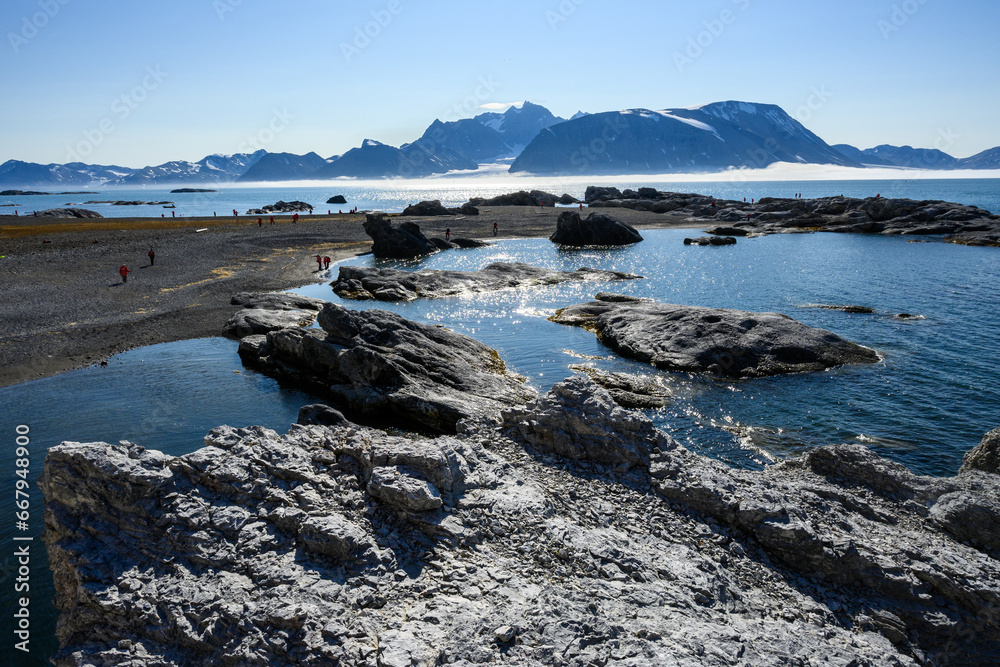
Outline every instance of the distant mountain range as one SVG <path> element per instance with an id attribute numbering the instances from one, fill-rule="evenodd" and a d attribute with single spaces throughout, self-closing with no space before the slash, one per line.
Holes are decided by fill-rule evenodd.
<path id="1" fill-rule="evenodd" d="M 197 162 L 175 161 L 139 169 L 110 165 L 91 165 L 78 162 L 48 165 L 11 160 L 0 165 L 0 187 L 128 186 L 341 179 L 417 178 L 457 171 L 473 172 L 482 165 L 511 161 L 510 172 L 546 175 L 578 175 L 707 172 L 743 167 L 760 169 L 777 162 L 839 165 L 853 167 L 890 167 L 936 169 L 1000 169 L 1000 146 L 967 158 L 956 158 L 940 150 L 884 145 L 862 150 L 846 144 L 829 145 L 776 105 L 728 101 L 695 107 L 658 110 L 636 109 L 590 114 L 579 112 L 568 120 L 553 115 L 547 108 L 528 102 L 501 113 L 485 113 L 472 118 L 446 122 L 435 120 L 417 140 L 397 148 L 369 139 L 342 155 L 325 158 L 313 152 L 302 155 L 259 151 L 232 155 L 210 155 Z"/>

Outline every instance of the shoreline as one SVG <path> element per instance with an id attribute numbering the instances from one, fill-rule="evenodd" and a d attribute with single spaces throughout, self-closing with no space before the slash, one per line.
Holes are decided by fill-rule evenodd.
<path id="1" fill-rule="evenodd" d="M 275 216 L 275 225 L 257 226 L 254 216 L 193 218 L 108 218 L 91 220 L 0 217 L 0 278 L 6 287 L 0 295 L 0 388 L 98 364 L 114 355 L 142 346 L 222 335 L 223 324 L 239 308 L 229 303 L 234 293 L 284 291 L 321 281 L 312 263 L 316 253 L 330 256 L 337 265 L 370 250 L 371 240 L 362 229 L 364 214 L 302 215 L 294 225 L 290 215 Z M 443 236 L 447 227 L 455 235 L 492 240 L 492 222 L 499 224 L 499 239 L 548 237 L 554 230 L 556 217 L 568 208 L 482 207 L 480 216 L 405 217 L 417 223 L 428 236 Z M 612 214 L 638 229 L 704 228 L 706 223 L 683 216 L 617 209 L 599 211 Z M 123 285 L 116 269 L 124 263 L 132 270 L 129 281 Z M 151 267 L 146 253 L 153 246 L 157 262 Z"/>

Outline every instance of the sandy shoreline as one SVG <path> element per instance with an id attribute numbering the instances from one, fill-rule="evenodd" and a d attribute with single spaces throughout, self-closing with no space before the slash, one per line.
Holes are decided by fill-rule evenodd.
<path id="1" fill-rule="evenodd" d="M 219 335 L 226 320 L 237 310 L 229 301 L 236 292 L 285 290 L 320 281 L 313 256 L 319 253 L 340 262 L 370 250 L 370 240 L 362 229 L 363 215 L 303 216 L 293 225 L 290 215 L 275 217 L 276 224 L 257 227 L 256 218 L 120 218 L 92 220 L 69 220 L 0 216 L 0 359 L 0 386 L 6 386 L 98 363 L 112 355 L 145 345 Z M 412 218 L 428 236 L 442 236 L 448 227 L 454 236 L 491 239 L 493 222 L 497 222 L 500 238 L 536 238 L 551 235 L 561 209 L 521 207 L 484 207 L 478 217 Z M 604 210 L 640 229 L 706 226 L 689 218 L 622 209 Z M 124 263 L 133 271 L 123 285 L 117 269 Z M 157 254 L 152 267 L 146 255 L 151 246 Z"/>

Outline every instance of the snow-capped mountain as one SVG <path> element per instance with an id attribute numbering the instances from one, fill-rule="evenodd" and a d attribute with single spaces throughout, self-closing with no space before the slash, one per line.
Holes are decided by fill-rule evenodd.
<path id="1" fill-rule="evenodd" d="M 727 101 L 696 107 L 658 110 L 636 109 L 587 115 L 548 128 L 539 133 L 512 164 L 511 171 L 544 174 L 610 174 L 719 171 L 732 167 L 762 168 L 777 162 L 833 164 L 858 167 L 858 163 L 839 153 L 776 105 Z"/>

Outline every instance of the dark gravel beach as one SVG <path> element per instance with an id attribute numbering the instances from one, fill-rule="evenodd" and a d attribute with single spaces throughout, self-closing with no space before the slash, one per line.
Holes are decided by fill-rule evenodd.
<path id="1" fill-rule="evenodd" d="M 229 300 L 237 292 L 285 290 L 320 280 L 313 255 L 329 255 L 335 262 L 370 250 L 370 240 L 362 229 L 363 215 L 303 216 L 293 225 L 290 216 L 276 217 L 276 224 L 258 227 L 255 217 L 162 219 L 128 218 L 77 220 L 0 216 L 0 387 L 98 363 L 112 355 L 143 345 L 219 335 L 226 320 L 238 309 Z M 442 236 L 449 227 L 453 236 L 490 239 L 495 221 L 501 238 L 549 236 L 554 230 L 556 218 L 564 209 L 520 207 L 483 207 L 479 216 L 412 218 L 428 236 Z M 620 209 L 601 209 L 639 229 L 695 226 L 688 217 Z M 118 269 L 124 263 L 132 272 L 123 285 Z M 156 264 L 151 266 L 146 252 L 154 247 Z"/>

